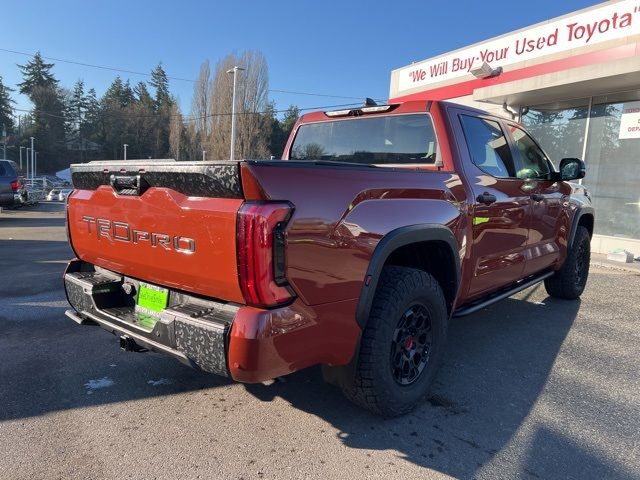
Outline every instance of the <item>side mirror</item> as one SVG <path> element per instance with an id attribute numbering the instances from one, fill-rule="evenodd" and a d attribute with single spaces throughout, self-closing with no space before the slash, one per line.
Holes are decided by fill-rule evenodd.
<path id="1" fill-rule="evenodd" d="M 586 170 L 585 163 L 581 159 L 575 158 L 563 158 L 560 163 L 560 176 L 562 181 L 574 180 L 584 178 Z"/>

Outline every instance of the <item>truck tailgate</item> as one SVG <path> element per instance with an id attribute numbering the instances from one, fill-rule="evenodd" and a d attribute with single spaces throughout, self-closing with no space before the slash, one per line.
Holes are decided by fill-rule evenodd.
<path id="1" fill-rule="evenodd" d="M 70 240 L 76 255 L 82 260 L 116 272 L 163 286 L 242 304 L 243 298 L 238 281 L 236 250 L 236 223 L 237 213 L 243 201 L 239 181 L 238 165 L 228 163 L 224 166 L 170 162 L 153 164 L 149 162 L 138 164 L 109 162 L 100 164 L 84 164 L 71 167 L 75 189 L 68 202 L 68 220 Z M 137 193 L 133 187 L 136 181 L 143 185 Z M 127 185 L 132 178 L 134 183 Z"/>

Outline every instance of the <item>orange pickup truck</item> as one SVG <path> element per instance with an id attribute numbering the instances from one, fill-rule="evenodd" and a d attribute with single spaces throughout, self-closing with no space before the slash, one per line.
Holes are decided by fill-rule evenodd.
<path id="1" fill-rule="evenodd" d="M 405 413 L 425 398 L 443 353 L 449 319 L 476 311 L 543 280 L 549 295 L 572 300 L 581 295 L 587 281 L 594 213 L 588 193 L 583 186 L 567 182 L 584 177 L 585 165 L 580 159 L 561 159 L 557 169 L 536 141 L 517 123 L 452 103 L 421 101 L 310 113 L 298 119 L 281 160 L 259 161 L 178 162 L 141 160 L 93 162 L 71 166 L 74 189 L 67 202 L 68 237 L 76 256 L 69 264 L 63 279 L 71 309 L 66 315 L 81 324 L 97 324 L 118 336 L 123 350 L 163 352 L 197 368 L 244 382 L 260 382 L 320 364 L 327 380 L 340 385 L 349 399 L 373 411 L 387 416 Z"/>

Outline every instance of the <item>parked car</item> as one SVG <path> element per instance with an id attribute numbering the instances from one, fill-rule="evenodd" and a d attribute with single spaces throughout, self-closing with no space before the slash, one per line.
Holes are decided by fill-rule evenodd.
<path id="1" fill-rule="evenodd" d="M 587 282 L 594 211 L 587 193 L 574 192 L 567 181 L 583 178 L 586 166 L 580 159 L 566 158 L 556 168 L 534 138 L 517 122 L 449 102 L 413 101 L 394 105 L 374 105 L 305 115 L 295 124 L 281 160 L 222 162 L 118 161 L 72 165 L 75 191 L 68 200 L 67 218 L 70 242 L 77 257 L 69 263 L 63 280 L 72 309 L 66 314 L 80 324 L 95 323 L 118 336 L 123 350 L 161 352 L 193 366 L 243 382 L 260 382 L 320 363 L 327 380 L 340 386 L 350 400 L 385 417 L 406 413 L 425 398 L 443 355 L 450 318 L 470 314 L 542 281 L 550 296 L 574 301 L 581 295 Z"/>
<path id="2" fill-rule="evenodd" d="M 46 200 L 49 201 L 57 201 L 59 200 L 60 190 L 58 189 L 53 189 L 51 190 L 50 190 L 46 197 Z"/>
<path id="3" fill-rule="evenodd" d="M 67 201 L 66 200 L 73 190 L 74 189 L 68 188 L 61 188 L 59 192 L 57 200 L 61 202 Z"/>
<path id="4" fill-rule="evenodd" d="M 7 207 L 21 206 L 27 201 L 27 193 L 26 188 L 22 180 L 18 174 L 19 169 L 14 161 L 7 160 L 0 160 L 0 206 Z"/>

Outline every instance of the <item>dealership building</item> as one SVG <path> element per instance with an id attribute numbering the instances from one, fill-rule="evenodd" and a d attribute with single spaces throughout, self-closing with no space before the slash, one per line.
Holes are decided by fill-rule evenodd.
<path id="1" fill-rule="evenodd" d="M 499 115 L 520 120 L 537 138 L 556 166 L 563 157 L 581 157 L 587 165 L 587 175 L 582 181 L 590 193 L 596 210 L 596 218 L 592 249 L 603 254 L 621 248 L 640 256 L 640 0 L 623 0 L 606 2 L 394 70 L 391 75 L 390 102 L 424 99 L 429 100 L 448 100 L 480 108 Z"/>

